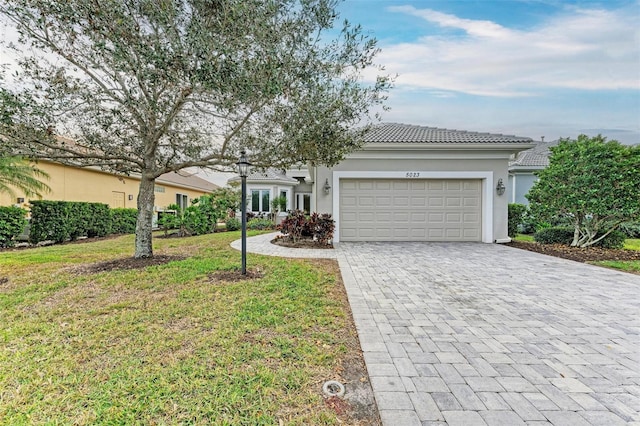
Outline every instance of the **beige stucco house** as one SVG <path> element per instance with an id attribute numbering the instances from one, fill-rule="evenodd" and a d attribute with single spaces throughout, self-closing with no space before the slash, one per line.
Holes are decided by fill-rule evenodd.
<path id="1" fill-rule="evenodd" d="M 39 161 L 36 166 L 49 175 L 49 180 L 45 180 L 52 191 L 43 195 L 43 199 L 50 200 L 96 202 L 108 204 L 112 208 L 136 208 L 138 190 L 140 179 L 135 176 L 116 175 L 102 171 L 98 168 L 88 167 L 81 168 L 48 161 Z M 178 204 L 185 207 L 190 205 L 191 200 L 212 192 L 219 186 L 191 174 L 174 172 L 162 175 L 156 180 L 155 193 L 155 211 L 161 211 L 171 204 Z M 28 206 L 29 198 L 19 192 L 16 199 L 6 194 L 0 194 L 0 205 L 6 206 L 11 205 Z"/>
<path id="2" fill-rule="evenodd" d="M 533 140 L 525 137 L 444 129 L 404 124 L 387 123 L 376 126 L 366 135 L 364 147 L 333 167 L 310 167 L 287 171 L 285 176 L 291 179 L 289 207 L 322 213 L 331 213 L 337 224 L 333 242 L 348 241 L 473 241 L 489 243 L 510 241 L 507 232 L 507 206 L 509 201 L 505 193 L 508 177 L 509 160 L 518 152 L 533 147 Z M 248 178 L 248 194 L 261 190 L 259 197 L 274 196 L 284 189 L 265 180 L 257 182 L 254 175 Z"/>

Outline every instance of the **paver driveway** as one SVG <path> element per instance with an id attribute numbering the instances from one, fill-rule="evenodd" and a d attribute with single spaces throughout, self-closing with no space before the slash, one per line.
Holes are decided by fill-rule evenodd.
<path id="1" fill-rule="evenodd" d="M 640 422 L 640 277 L 493 244 L 429 243 L 342 243 L 336 251 L 345 283 L 375 395 L 384 424 L 389 426 L 434 424 L 495 425 L 551 424 L 558 425 L 619 425 Z"/>

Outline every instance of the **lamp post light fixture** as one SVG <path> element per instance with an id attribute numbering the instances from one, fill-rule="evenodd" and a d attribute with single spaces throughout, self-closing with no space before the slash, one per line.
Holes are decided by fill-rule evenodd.
<path id="1" fill-rule="evenodd" d="M 246 275 L 246 230 L 247 226 L 246 219 L 246 181 L 249 171 L 249 166 L 251 166 L 247 159 L 245 150 L 241 150 L 238 162 L 236 164 L 238 168 L 238 172 L 241 179 L 241 231 L 241 252 L 242 262 L 241 271 L 242 275 Z"/>
<path id="2" fill-rule="evenodd" d="M 324 193 L 327 195 L 330 193 L 331 189 L 331 187 L 329 183 L 328 178 L 325 180 L 325 184 L 323 186 Z"/>
<path id="3" fill-rule="evenodd" d="M 502 178 L 500 178 L 497 183 L 496 190 L 498 195 L 501 196 L 505 193 L 506 188 L 503 182 Z"/>

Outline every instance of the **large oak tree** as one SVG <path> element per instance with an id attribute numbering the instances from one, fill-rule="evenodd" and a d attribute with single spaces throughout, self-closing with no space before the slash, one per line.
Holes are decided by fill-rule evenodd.
<path id="1" fill-rule="evenodd" d="M 241 149 L 250 150 L 252 162 L 258 166 L 284 167 L 296 163 L 333 165 L 361 144 L 362 135 L 371 120 L 370 108 L 383 102 L 391 80 L 384 75 L 367 84 L 361 72 L 372 65 L 377 50 L 374 38 L 363 35 L 360 27 L 344 22 L 340 29 L 333 29 L 338 17 L 334 0 L 0 0 L 0 13 L 17 29 L 21 40 L 14 46 L 20 54 L 20 69 L 10 85 L 4 84 L 5 95 L 16 99 L 11 111 L 3 111 L 1 135 L 14 153 L 84 166 L 94 165 L 119 173 L 140 175 L 135 257 L 152 257 L 151 227 L 154 202 L 154 181 L 161 174 L 195 166 L 229 171 L 233 166 Z M 70 141 L 55 136 L 69 136 Z"/>

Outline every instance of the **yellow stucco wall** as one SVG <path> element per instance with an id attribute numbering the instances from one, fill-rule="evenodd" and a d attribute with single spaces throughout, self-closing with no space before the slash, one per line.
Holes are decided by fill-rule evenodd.
<path id="1" fill-rule="evenodd" d="M 139 182 L 136 178 L 118 176 L 92 169 L 72 167 L 40 160 L 36 166 L 50 175 L 50 179 L 45 181 L 51 188 L 51 192 L 44 194 L 42 199 L 49 200 L 97 202 L 108 204 L 112 208 L 120 207 L 131 208 L 136 208 L 136 201 L 138 193 Z M 186 194 L 189 200 L 200 197 L 208 192 L 190 189 L 159 182 L 156 182 L 155 205 L 160 211 L 170 204 L 176 203 L 176 194 Z M 17 205 L 17 199 L 6 194 L 0 192 L 0 206 Z M 23 206 L 27 206 L 29 198 L 16 190 L 17 196 L 25 199 Z"/>

